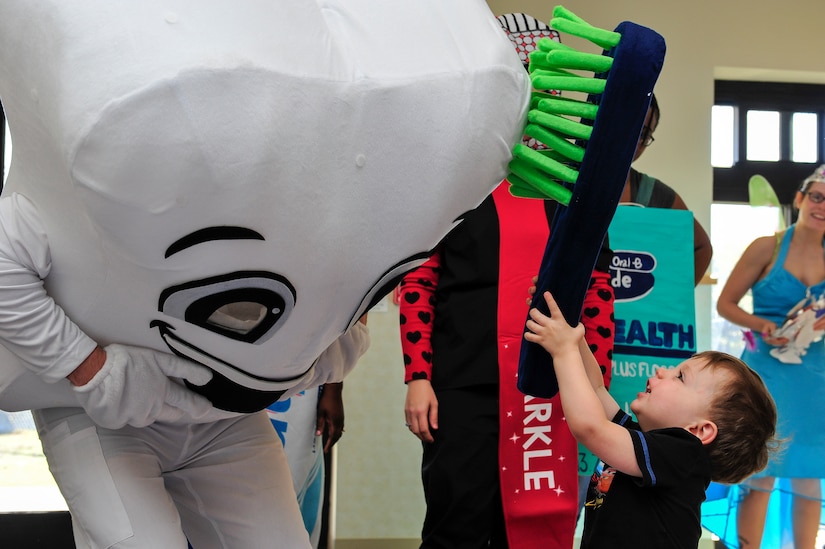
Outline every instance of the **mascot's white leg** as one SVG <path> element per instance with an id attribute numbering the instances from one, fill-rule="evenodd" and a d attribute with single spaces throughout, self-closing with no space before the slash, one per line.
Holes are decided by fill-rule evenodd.
<path id="1" fill-rule="evenodd" d="M 35 418 L 50 468 L 69 505 L 78 549 L 109 547 L 120 549 L 142 549 L 146 548 L 187 549 L 187 537 L 195 549 L 258 549 L 262 547 L 287 549 L 311 547 L 301 518 L 283 448 L 266 414 L 262 412 L 202 425 L 181 426 L 157 423 L 150 427 L 109 430 L 94 426 L 81 409 L 55 408 L 35 412 Z"/>
<path id="2" fill-rule="evenodd" d="M 198 459 L 190 459 L 186 468 L 165 475 L 167 489 L 178 504 L 184 531 L 195 549 L 218 547 L 230 549 L 259 549 L 263 547 L 285 549 L 309 547 L 309 539 L 301 517 L 286 456 L 280 441 L 265 411 L 240 418 L 203 426 L 190 426 L 193 431 L 200 431 L 197 440 L 209 440 L 198 452 Z"/>

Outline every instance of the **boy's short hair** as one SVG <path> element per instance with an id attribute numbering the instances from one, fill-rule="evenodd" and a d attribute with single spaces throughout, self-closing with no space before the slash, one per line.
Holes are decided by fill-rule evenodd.
<path id="1" fill-rule="evenodd" d="M 712 481 L 731 484 L 737 483 L 749 476 L 764 469 L 767 465 L 769 456 L 779 448 L 776 436 L 777 413 L 775 404 L 761 377 L 743 361 L 726 353 L 715 351 L 707 351 L 696 354 L 697 358 L 708 360 L 705 366 L 714 369 L 721 368 L 730 373 L 729 380 L 716 390 L 708 417 L 717 425 L 717 436 L 708 446 L 712 468 Z"/>

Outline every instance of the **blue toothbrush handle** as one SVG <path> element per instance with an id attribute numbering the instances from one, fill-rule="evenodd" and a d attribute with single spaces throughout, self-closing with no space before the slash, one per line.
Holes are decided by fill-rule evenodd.
<path id="1" fill-rule="evenodd" d="M 598 112 L 568 207 L 559 207 L 556 212 L 538 276 L 537 289 L 531 306 L 549 314 L 542 295 L 547 289 L 552 293 L 563 315 L 571 325 L 576 325 L 579 321 L 590 278 L 613 215 L 619 202 L 647 112 L 654 86 L 663 65 L 665 50 L 664 40 L 656 31 L 628 22 L 622 22 L 616 29 L 622 36 L 619 44 L 609 52 L 615 58 L 598 105 Z M 551 357 L 540 345 L 522 340 L 519 364 L 518 387 L 525 394 L 550 399 L 558 393 L 558 385 Z"/>

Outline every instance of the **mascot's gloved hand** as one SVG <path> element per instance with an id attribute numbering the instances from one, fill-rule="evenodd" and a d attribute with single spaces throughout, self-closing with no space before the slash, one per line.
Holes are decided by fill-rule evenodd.
<path id="1" fill-rule="evenodd" d="M 73 388 L 83 408 L 93 421 L 102 427 L 114 429 L 129 425 L 136 427 L 144 427 L 156 421 L 174 422 L 178 421 L 201 422 L 238 415 L 214 409 L 210 401 L 183 386 L 172 378 L 185 379 L 196 385 L 205 385 L 214 375 L 209 369 L 179 357 L 150 349 L 116 344 L 105 346 L 106 358 L 103 366 L 88 383 Z"/>

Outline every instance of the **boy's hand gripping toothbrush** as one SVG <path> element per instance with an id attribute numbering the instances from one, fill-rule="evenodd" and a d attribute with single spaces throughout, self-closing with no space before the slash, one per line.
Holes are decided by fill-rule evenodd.
<path id="1" fill-rule="evenodd" d="M 550 27 L 587 40 L 602 48 L 603 54 L 583 53 L 555 41 L 542 39 L 530 56 L 530 71 L 534 90 L 551 89 L 586 94 L 586 100 L 558 97 L 534 91 L 525 134 L 543 143 L 549 149 L 537 151 L 520 144 L 515 147 L 509 177 L 511 194 L 527 198 L 551 198 L 567 207 L 557 209 L 540 269 L 532 306 L 549 315 L 542 293 L 547 289 L 552 293 L 565 317 L 573 326 L 579 322 L 585 295 L 602 243 L 619 202 L 647 112 L 654 87 L 664 61 L 665 41 L 657 32 L 630 22 L 623 22 L 613 32 L 595 28 L 562 6 L 556 6 Z M 551 399 L 559 390 L 550 355 L 540 345 L 522 340 L 517 387 L 526 394 Z M 593 71 L 593 77 L 583 76 L 574 71 Z"/>

